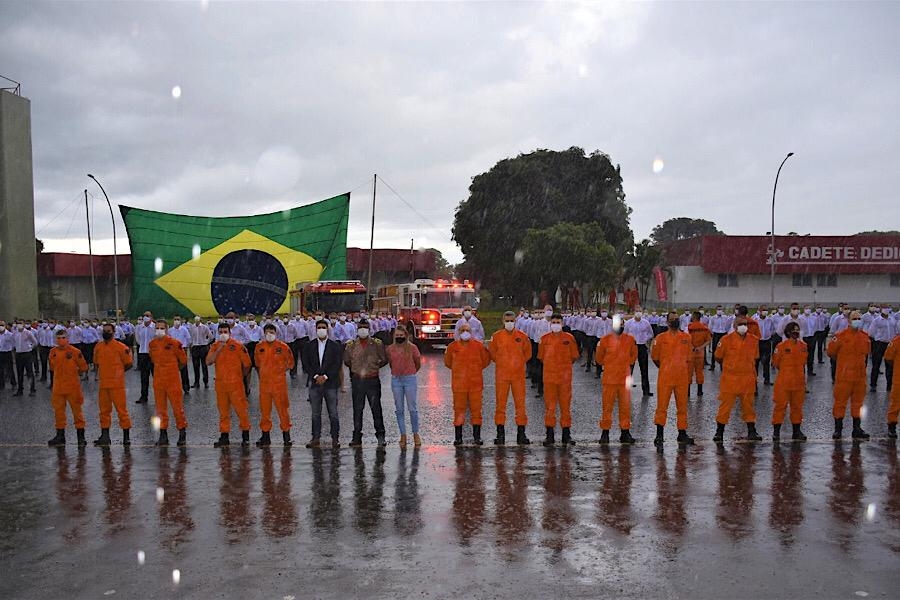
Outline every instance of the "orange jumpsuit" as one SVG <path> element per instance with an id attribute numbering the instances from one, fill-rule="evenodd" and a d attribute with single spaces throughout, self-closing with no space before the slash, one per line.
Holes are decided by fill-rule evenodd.
<path id="1" fill-rule="evenodd" d="M 291 427 L 289 412 L 289 400 L 286 373 L 294 367 L 294 360 L 290 347 L 282 341 L 277 340 L 273 342 L 262 341 L 257 344 L 254 353 L 254 363 L 257 369 L 259 378 L 259 391 L 261 416 L 260 421 L 260 428 L 262 432 L 270 432 L 272 428 L 271 411 L 273 402 L 277 413 L 282 432 L 289 431 Z"/>
<path id="2" fill-rule="evenodd" d="M 691 338 L 692 348 L 691 379 L 701 386 L 705 381 L 704 373 L 705 351 L 704 344 L 710 343 L 712 339 L 711 331 L 703 322 L 691 322 L 688 326 L 688 333 Z"/>
<path id="3" fill-rule="evenodd" d="M 493 334 L 488 349 L 492 360 L 495 364 L 495 390 L 496 394 L 495 415 L 495 425 L 506 425 L 506 409 L 510 389 L 513 395 L 515 410 L 515 421 L 517 426 L 527 426 L 525 376 L 526 363 L 531 359 L 532 354 L 531 341 L 522 331 L 514 329 L 511 333 L 503 329 Z"/>
<path id="4" fill-rule="evenodd" d="M 630 376 L 631 369 L 637 359 L 637 347 L 634 337 L 627 333 L 617 334 L 609 334 L 602 337 L 597 345 L 594 357 L 594 362 L 602 366 L 602 393 L 600 429 L 607 430 L 611 429 L 613 409 L 618 402 L 619 425 L 621 430 L 630 430 L 631 422 L 631 413 L 630 404 L 631 400 L 630 389 L 626 383 L 626 379 Z"/>
<path id="5" fill-rule="evenodd" d="M 468 341 L 457 340 L 448 345 L 444 355 L 444 363 L 451 371 L 451 387 L 453 396 L 454 416 L 454 426 L 462 426 L 465 421 L 465 412 L 469 410 L 472 425 L 481 425 L 483 420 L 482 400 L 483 386 L 483 369 L 489 365 L 491 360 L 490 353 L 481 342 L 473 339 Z"/>
<path id="6" fill-rule="evenodd" d="M 843 419 L 845 415 L 848 401 L 850 401 L 852 418 L 860 418 L 863 403 L 866 391 L 866 368 L 868 355 L 871 350 L 871 342 L 868 334 L 861 330 L 845 329 L 834 336 L 832 340 L 827 347 L 828 356 L 837 360 L 834 386 L 833 391 L 834 398 L 833 415 L 835 419 Z"/>
<path id="7" fill-rule="evenodd" d="M 210 354 L 222 348 L 213 364 L 215 365 L 215 386 L 219 416 L 220 433 L 229 433 L 231 428 L 230 414 L 232 407 L 238 417 L 241 431 L 249 431 L 250 425 L 248 410 L 248 403 L 245 391 L 243 375 L 245 371 L 249 372 L 251 364 L 249 355 L 245 347 L 231 337 L 227 342 L 216 341 L 209 349 Z"/>
<path id="8" fill-rule="evenodd" d="M 98 405 L 99 409 L 100 425 L 102 429 L 109 429 L 111 425 L 113 405 L 116 411 L 121 429 L 131 429 L 131 420 L 127 409 L 124 371 L 133 365 L 133 358 L 131 350 L 124 344 L 116 340 L 98 342 L 95 346 L 93 359 L 99 375 Z"/>
<path id="9" fill-rule="evenodd" d="M 715 359 L 722 363 L 722 374 L 720 379 L 719 392 L 720 407 L 716 419 L 718 424 L 727 425 L 737 397 L 741 398 L 741 411 L 745 423 L 756 423 L 754 401 L 757 379 L 756 362 L 759 357 L 759 338 L 749 332 L 749 327 L 748 332 L 743 338 L 736 332 L 731 332 L 722 338 L 715 352 Z"/>
<path id="10" fill-rule="evenodd" d="M 893 363 L 893 370 L 892 389 L 890 395 L 891 402 L 887 411 L 887 423 L 897 423 L 900 415 L 900 359 L 900 334 L 889 343 L 884 355 L 884 360 Z"/>
<path id="11" fill-rule="evenodd" d="M 571 412 L 572 386 L 572 365 L 579 358 L 580 354 L 574 337 L 568 332 L 551 333 L 543 334 L 540 340 L 538 350 L 538 360 L 542 362 L 545 408 L 545 427 L 556 427 L 556 420 L 557 404 L 559 407 L 561 428 L 570 428 L 572 423 Z"/>
<path id="12" fill-rule="evenodd" d="M 659 368 L 657 391 L 657 407 L 654 420 L 655 425 L 665 426 L 667 419 L 667 413 L 671 397 L 675 393 L 677 420 L 677 430 L 686 430 L 688 425 L 687 413 L 688 397 L 693 356 L 691 336 L 683 331 L 665 331 L 654 339 L 650 357 Z"/>
<path id="13" fill-rule="evenodd" d="M 88 371 L 88 366 L 80 351 L 73 346 L 68 345 L 64 347 L 56 346 L 51 349 L 48 360 L 49 369 L 53 372 L 53 386 L 51 394 L 51 404 L 54 411 L 56 429 L 65 429 L 66 423 L 66 403 L 71 411 L 76 429 L 85 429 L 85 421 L 82 410 L 83 400 L 80 377 Z"/>
<path id="14" fill-rule="evenodd" d="M 799 425 L 802 421 L 806 384 L 806 367 L 808 355 L 808 348 L 802 340 L 786 339 L 778 344 L 773 352 L 772 363 L 778 372 L 774 387 L 774 402 L 772 424 L 783 424 L 786 408 L 790 407 L 791 424 Z"/>
<path id="15" fill-rule="evenodd" d="M 169 424 L 168 405 L 171 404 L 178 430 L 183 429 L 187 426 L 183 404 L 183 391 L 180 371 L 187 363 L 186 353 L 178 340 L 167 335 L 162 337 L 157 337 L 149 342 L 149 355 L 154 368 L 153 388 L 157 416 L 160 418 L 160 430 L 166 430 Z"/>

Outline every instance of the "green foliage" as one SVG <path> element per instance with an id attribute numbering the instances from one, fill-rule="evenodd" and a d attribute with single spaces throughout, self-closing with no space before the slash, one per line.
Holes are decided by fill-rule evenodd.
<path id="1" fill-rule="evenodd" d="M 872 235 L 895 236 L 900 235 L 900 231 L 894 230 L 884 230 L 886 231 L 878 230 L 872 230 L 868 231 L 863 231 L 854 235 Z"/>
<path id="2" fill-rule="evenodd" d="M 522 244 L 524 254 L 521 272 L 523 279 L 531 289 L 547 289 L 555 292 L 557 285 L 573 286 L 574 282 L 587 283 L 595 288 L 606 289 L 618 279 L 620 267 L 614 248 L 606 242 L 602 225 L 596 222 L 577 224 L 564 222 L 542 229 L 528 229 Z"/>
<path id="3" fill-rule="evenodd" d="M 662 248 L 653 244 L 650 239 L 644 239 L 634 247 L 633 251 L 628 254 L 625 261 L 625 274 L 627 278 L 633 279 L 639 284 L 637 288 L 642 302 L 646 299 L 650 283 L 653 278 L 653 269 L 659 265 L 665 270 L 664 254 Z"/>
<path id="4" fill-rule="evenodd" d="M 573 147 L 564 151 L 539 150 L 500 161 L 487 172 L 473 178 L 468 199 L 460 203 L 455 215 L 453 237 L 462 250 L 466 260 L 457 271 L 491 289 L 496 295 L 530 297 L 530 290 L 522 279 L 523 269 L 524 238 L 530 229 L 544 229 L 560 223 L 593 223 L 599 225 L 603 233 L 603 241 L 614 249 L 614 255 L 621 259 L 633 246 L 633 236 L 629 226 L 630 209 L 625 203 L 619 167 L 612 164 L 608 156 L 597 151 L 587 156 L 582 148 Z M 568 269 L 568 264 L 544 262 L 553 274 L 555 269 Z"/>
<path id="5" fill-rule="evenodd" d="M 680 217 L 667 220 L 653 229 L 650 236 L 653 243 L 659 245 L 664 245 L 675 241 L 687 239 L 703 235 L 724 235 L 724 233 L 718 229 L 714 222 L 703 219 L 694 219 L 686 217 Z"/>
<path id="6" fill-rule="evenodd" d="M 426 251 L 431 252 L 435 255 L 435 270 L 433 274 L 433 278 L 451 279 L 455 276 L 454 268 L 443 256 L 440 250 L 434 248 L 430 248 Z"/>

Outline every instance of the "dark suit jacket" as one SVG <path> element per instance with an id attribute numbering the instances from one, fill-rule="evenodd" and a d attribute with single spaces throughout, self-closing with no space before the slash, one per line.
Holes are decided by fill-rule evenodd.
<path id="1" fill-rule="evenodd" d="M 328 378 L 323 387 L 336 389 L 340 384 L 340 372 L 343 367 L 343 348 L 339 342 L 328 339 L 326 343 L 323 359 L 321 365 L 319 359 L 319 345 L 318 340 L 312 340 L 303 347 L 301 361 L 305 372 L 312 377 L 310 385 L 316 385 L 314 379 L 316 375 L 326 375 Z"/>

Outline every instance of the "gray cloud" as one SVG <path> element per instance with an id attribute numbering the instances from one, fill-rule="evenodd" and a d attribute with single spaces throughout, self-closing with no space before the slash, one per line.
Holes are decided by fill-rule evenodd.
<path id="1" fill-rule="evenodd" d="M 900 15 L 900 4 L 729 3 L 579 4 L 485 3 L 359 4 L 203 3 L 0 3 L 0 72 L 23 82 L 23 93 L 32 100 L 37 228 L 51 249 L 83 249 L 81 213 L 72 208 L 48 223 L 86 187 L 99 196 L 84 173 L 96 173 L 117 203 L 194 214 L 251 214 L 309 202 L 354 189 L 349 243 L 367 245 L 372 173 L 377 172 L 438 228 L 423 222 L 386 188 L 380 190 L 376 237 L 378 246 L 437 246 L 457 260 L 461 254 L 448 238 L 454 209 L 466 196 L 470 178 L 503 158 L 540 147 L 602 149 L 621 165 L 636 238 L 645 237 L 654 225 L 671 216 L 703 216 L 735 235 L 766 232 L 773 174 L 786 151 L 796 151 L 779 184 L 778 232 L 847 233 L 888 226 L 900 180 L 894 161 L 900 152 L 898 43 L 894 29 Z M 100 212 L 95 227 L 99 239 L 112 234 Z M 654 157 L 663 158 L 666 167 L 657 175 L 650 168 Z"/>

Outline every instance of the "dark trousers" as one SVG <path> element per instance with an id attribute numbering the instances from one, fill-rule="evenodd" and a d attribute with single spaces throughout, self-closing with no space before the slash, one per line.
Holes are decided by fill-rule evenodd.
<path id="1" fill-rule="evenodd" d="M 836 358 L 834 358 L 830 357 L 830 362 L 831 380 L 833 384 L 835 382 L 836 368 L 837 362 Z"/>
<path id="2" fill-rule="evenodd" d="M 290 371 L 290 375 L 292 379 L 296 378 L 297 372 L 299 352 L 299 343 L 296 339 L 288 344 L 293 356 L 294 361 L 294 365 Z"/>
<path id="3" fill-rule="evenodd" d="M 576 341 L 577 346 L 579 351 L 579 357 L 583 353 L 585 346 L 585 336 L 584 332 L 577 330 L 570 331 L 571 332 Z"/>
<path id="4" fill-rule="evenodd" d="M 650 394 L 650 385 L 648 373 L 648 350 L 646 344 L 637 344 L 638 354 L 638 363 L 641 375 L 641 379 L 642 391 L 645 396 Z M 631 369 L 632 375 L 634 370 L 634 365 L 632 365 Z"/>
<path id="5" fill-rule="evenodd" d="M 759 354 L 759 358 L 756 362 L 756 366 L 757 376 L 758 376 L 760 363 L 761 365 L 762 363 L 764 382 L 770 382 L 770 367 L 772 347 L 770 340 L 761 340 L 758 342 Z"/>
<path id="6" fill-rule="evenodd" d="M 47 346 L 40 346 L 38 350 L 39 354 L 40 372 L 41 376 L 40 381 L 47 381 L 48 375 L 48 364 L 49 354 L 52 348 Z M 52 372 L 50 375 L 52 376 Z"/>
<path id="7" fill-rule="evenodd" d="M 187 365 L 186 365 L 180 369 L 180 373 L 183 391 L 185 392 L 189 392 L 190 386 L 190 382 L 189 378 Z"/>
<path id="8" fill-rule="evenodd" d="M 530 369 L 530 378 L 532 383 L 532 387 L 537 389 L 539 395 L 543 395 L 543 372 L 542 363 L 537 359 L 539 347 L 537 342 L 532 341 L 532 357 L 527 364 Z"/>
<path id="9" fill-rule="evenodd" d="M 710 371 L 715 371 L 716 362 L 714 357 L 716 349 L 725 334 L 723 333 L 712 333 L 712 340 L 710 349 L 712 358 L 711 359 Z"/>
<path id="10" fill-rule="evenodd" d="M 208 367 L 205 362 L 209 349 L 208 345 L 191 346 L 191 356 L 194 374 L 194 381 L 196 386 L 199 386 L 201 371 L 204 384 L 208 386 Z"/>
<path id="11" fill-rule="evenodd" d="M 338 387 L 326 387 L 322 385 L 312 385 L 309 389 L 309 400 L 311 408 L 312 438 L 317 440 L 321 437 L 322 425 L 322 409 L 323 399 L 326 406 L 330 423 L 330 435 L 333 440 L 337 440 L 339 436 L 339 420 L 337 407 L 338 395 Z M 354 399 L 354 423 L 356 413 L 355 408 L 356 404 Z M 361 425 L 362 406 L 360 409 L 360 427 Z"/>
<path id="12" fill-rule="evenodd" d="M 148 353 L 138 353 L 138 369 L 140 373 L 141 389 L 140 400 L 147 400 L 149 397 L 149 393 L 150 379 L 153 372 L 153 366 Z"/>
<path id="13" fill-rule="evenodd" d="M 351 376 L 351 388 L 354 425 L 353 438 L 357 442 L 361 440 L 364 408 L 367 400 L 371 411 L 376 435 L 380 439 L 385 437 L 385 430 L 381 402 L 381 383 L 379 377 L 363 378 Z"/>
<path id="14" fill-rule="evenodd" d="M 22 393 L 24 385 L 24 376 L 30 377 L 30 390 L 35 392 L 35 376 L 33 359 L 33 355 L 30 350 L 29 352 L 16 352 L 15 357 L 18 385 L 18 391 Z"/>
<path id="15" fill-rule="evenodd" d="M 249 397 L 250 383 L 250 379 L 252 375 L 253 371 L 255 367 L 255 359 L 254 357 L 256 345 L 259 343 L 254 341 L 249 341 L 246 345 L 247 351 L 250 357 L 251 365 L 251 369 L 244 378 L 245 391 Z"/>
<path id="16" fill-rule="evenodd" d="M 598 342 L 598 338 L 593 336 L 585 336 L 585 340 L 584 343 L 586 352 L 585 371 L 589 373 L 594 362 L 594 356 L 596 351 L 596 347 Z"/>
<path id="17" fill-rule="evenodd" d="M 13 351 L 7 351 L 5 352 L 0 352 L 0 389 L 4 389 L 7 380 L 11 383 L 11 387 L 16 387 L 16 377 L 13 365 Z"/>
<path id="18" fill-rule="evenodd" d="M 813 369 L 815 349 L 815 336 L 810 337 L 804 337 L 803 340 L 806 345 L 808 350 L 807 365 L 807 373 L 808 375 L 813 373 Z"/>
<path id="19" fill-rule="evenodd" d="M 872 388 L 876 387 L 878 381 L 879 373 L 888 344 L 887 342 L 872 341 L 872 367 L 870 377 L 870 385 Z M 885 366 L 885 373 L 888 389 L 891 389 L 893 373 L 893 363 L 884 362 Z"/>
<path id="20" fill-rule="evenodd" d="M 824 330 L 816 332 L 815 337 L 815 351 L 817 355 L 817 359 L 819 364 L 823 363 L 824 350 L 827 337 L 827 330 Z"/>

